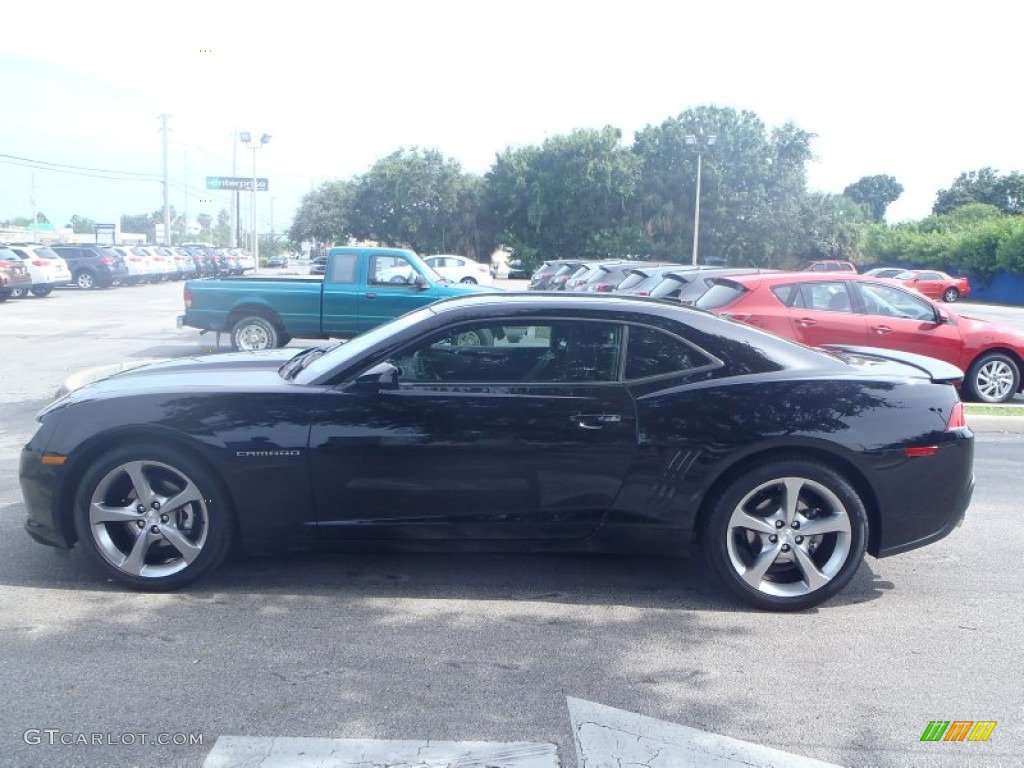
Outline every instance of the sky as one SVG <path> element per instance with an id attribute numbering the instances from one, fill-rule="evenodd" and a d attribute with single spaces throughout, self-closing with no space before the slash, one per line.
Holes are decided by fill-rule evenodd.
<path id="1" fill-rule="evenodd" d="M 160 114 L 169 115 L 168 158 L 172 206 L 192 217 L 229 207 L 229 193 L 206 191 L 205 176 L 256 174 L 270 179 L 270 192 L 256 194 L 259 231 L 285 231 L 303 195 L 327 180 L 353 177 L 398 148 L 436 148 L 474 174 L 488 171 L 496 153 L 580 128 L 619 127 L 628 145 L 636 131 L 703 104 L 752 111 L 770 128 L 790 121 L 815 135 L 808 173 L 809 189 L 836 194 L 865 175 L 892 174 L 906 190 L 887 212 L 892 223 L 928 216 L 936 194 L 963 172 L 990 166 L 1003 174 L 1024 169 L 1024 109 L 1021 105 L 1019 40 L 1024 4 L 1006 2 L 735 0 L 709 2 L 532 0 L 411 0 L 266 3 L 180 0 L 163 6 L 105 0 L 76 4 L 43 0 L 4 7 L 0 64 L 0 220 L 31 215 L 33 205 L 59 227 L 76 214 L 102 222 L 163 207 Z M 272 135 L 269 143 L 254 152 L 236 140 L 238 131 Z M 245 194 L 242 215 L 248 221 L 250 195 Z"/>

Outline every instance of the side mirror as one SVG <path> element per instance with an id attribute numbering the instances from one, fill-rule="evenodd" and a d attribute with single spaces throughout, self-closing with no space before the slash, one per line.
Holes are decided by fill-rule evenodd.
<path id="1" fill-rule="evenodd" d="M 429 285 L 426 279 L 422 274 L 416 273 L 414 278 L 412 282 L 417 288 L 422 289 L 420 290 L 429 288 Z"/>
<path id="2" fill-rule="evenodd" d="M 935 322 L 937 325 L 948 324 L 951 322 L 949 315 L 941 310 L 936 310 L 936 315 Z"/>
<path id="3" fill-rule="evenodd" d="M 399 369 L 392 362 L 382 362 L 357 377 L 351 385 L 351 389 L 362 392 L 378 392 L 388 390 L 395 390 L 399 388 Z"/>

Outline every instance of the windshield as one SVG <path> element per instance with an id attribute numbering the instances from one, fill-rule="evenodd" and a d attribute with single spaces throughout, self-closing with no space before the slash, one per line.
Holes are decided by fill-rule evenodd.
<path id="1" fill-rule="evenodd" d="M 295 376 L 295 382 L 302 384 L 311 384 L 323 378 L 332 372 L 342 370 L 356 358 L 392 336 L 413 325 L 434 312 L 427 307 L 406 314 L 390 322 L 367 331 L 345 343 L 330 348 L 327 352 L 311 362 Z"/>

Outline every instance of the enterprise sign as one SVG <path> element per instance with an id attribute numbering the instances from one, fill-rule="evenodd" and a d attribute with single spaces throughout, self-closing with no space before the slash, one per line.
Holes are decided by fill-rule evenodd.
<path id="1" fill-rule="evenodd" d="M 206 188 L 210 190 L 231 190 L 252 191 L 252 177 L 238 177 L 206 176 Z M 269 187 L 269 179 L 256 177 L 256 187 L 257 191 L 267 191 Z"/>

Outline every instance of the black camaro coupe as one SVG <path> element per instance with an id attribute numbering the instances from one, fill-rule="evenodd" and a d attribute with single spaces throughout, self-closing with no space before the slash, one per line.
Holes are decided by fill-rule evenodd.
<path id="1" fill-rule="evenodd" d="M 67 394 L 39 414 L 40 426 L 21 456 L 20 479 L 29 514 L 26 530 L 38 542 L 66 549 L 79 542 L 104 574 L 129 587 L 163 591 L 191 583 L 217 566 L 236 542 L 251 553 L 341 545 L 446 548 L 679 552 L 698 542 L 714 572 L 736 596 L 760 608 L 791 611 L 817 605 L 844 588 L 867 552 L 881 558 L 941 540 L 961 522 L 973 491 L 973 441 L 954 385 L 962 372 L 933 358 L 869 349 L 814 350 L 703 311 L 643 299 L 535 293 L 480 295 L 441 301 L 333 347 L 227 354 L 157 363 L 111 376 Z"/>

